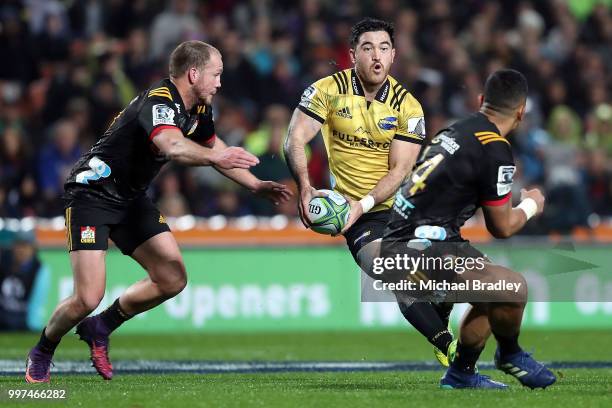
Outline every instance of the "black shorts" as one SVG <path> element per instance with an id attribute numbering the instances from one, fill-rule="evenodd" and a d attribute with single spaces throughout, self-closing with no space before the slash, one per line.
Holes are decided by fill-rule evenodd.
<path id="1" fill-rule="evenodd" d="M 470 298 L 469 291 L 459 291 L 451 289 L 443 290 L 431 290 L 427 282 L 447 284 L 455 284 L 464 283 L 474 276 L 474 271 L 479 270 L 486 273 L 485 264 L 490 263 L 490 259 L 480 251 L 471 245 L 469 241 L 439 241 L 424 239 L 401 240 L 391 243 L 383 241 L 380 247 L 380 258 L 385 259 L 392 258 L 409 259 L 399 263 L 399 269 L 397 263 L 392 262 L 390 266 L 384 266 L 380 261 L 378 274 L 370 271 L 370 276 L 375 276 L 385 282 L 397 283 L 409 280 L 416 284 L 412 288 L 404 291 L 399 291 L 412 300 L 441 301 L 455 303 L 460 299 Z M 415 266 L 410 260 L 418 262 Z M 468 301 L 463 299 L 461 303 Z"/>
<path id="2" fill-rule="evenodd" d="M 357 256 L 360 250 L 368 244 L 383 237 L 383 234 L 390 216 L 391 211 L 390 209 L 364 214 L 348 229 L 344 235 L 345 238 L 350 251 L 355 261 L 359 263 Z"/>
<path id="3" fill-rule="evenodd" d="M 143 196 L 125 204 L 117 204 L 87 196 L 76 195 L 66 201 L 65 210 L 68 251 L 85 250 L 107 250 L 109 237 L 121 251 L 124 255 L 131 255 L 138 246 L 150 238 L 163 232 L 170 231 L 165 219 L 148 196 Z"/>

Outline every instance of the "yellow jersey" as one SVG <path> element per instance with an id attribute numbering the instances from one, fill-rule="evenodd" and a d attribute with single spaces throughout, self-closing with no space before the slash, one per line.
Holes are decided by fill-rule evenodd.
<path id="1" fill-rule="evenodd" d="M 369 193 L 375 186 L 389 171 L 389 150 L 393 139 L 419 144 L 423 144 L 425 137 L 425 125 L 423 112 L 420 104 L 403 86 L 389 75 L 371 103 L 366 101 L 362 85 L 354 69 L 347 69 L 324 78 L 309 86 L 303 93 L 298 107 L 302 112 L 323 124 L 321 129 L 328 157 L 332 189 L 355 200 L 359 200 Z M 375 206 L 371 211 L 378 211 L 391 208 L 393 201 L 393 195 L 385 201 Z"/>

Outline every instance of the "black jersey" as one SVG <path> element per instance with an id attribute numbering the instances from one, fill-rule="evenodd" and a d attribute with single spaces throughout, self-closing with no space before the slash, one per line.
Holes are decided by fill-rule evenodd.
<path id="1" fill-rule="evenodd" d="M 215 136 L 212 109 L 204 105 L 197 105 L 187 112 L 177 89 L 169 79 L 163 79 L 133 99 L 125 109 L 121 111 L 103 135 L 88 152 L 83 155 L 73 168 L 65 184 L 65 198 L 71 198 L 81 193 L 119 203 L 123 203 L 142 196 L 161 168 L 168 160 L 151 141 L 162 129 L 177 128 L 187 137 L 198 143 L 207 143 Z"/>
<path id="2" fill-rule="evenodd" d="M 404 182 L 398 191 L 385 233 L 386 240 L 391 241 L 409 238 L 420 238 L 419 234 L 414 235 L 415 229 L 420 226 L 438 226 L 445 230 L 437 229 L 438 238 L 452 241 L 461 240 L 460 227 L 472 216 L 480 205 L 502 205 L 510 199 L 515 166 L 510 145 L 506 139 L 500 136 L 498 128 L 481 113 L 476 113 L 440 131 L 422 151 L 411 176 Z"/>

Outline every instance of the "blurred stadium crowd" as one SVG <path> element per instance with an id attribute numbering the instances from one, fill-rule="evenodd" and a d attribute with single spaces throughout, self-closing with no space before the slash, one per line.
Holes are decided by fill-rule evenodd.
<path id="1" fill-rule="evenodd" d="M 282 157 L 281 148 L 290 116 L 304 88 L 320 78 L 350 66 L 347 43 L 351 25 L 366 15 L 394 21 L 396 29 L 396 59 L 391 72 L 424 106 L 429 137 L 450 121 L 479 108 L 477 98 L 487 74 L 501 67 L 513 67 L 527 75 L 531 89 L 526 120 L 511 138 L 518 166 L 514 196 L 518 200 L 520 187 L 539 185 L 546 193 L 548 206 L 542 221 L 532 226 L 532 233 L 566 232 L 577 226 L 592 226 L 612 215 L 612 30 L 611 1 L 569 0 L 514 1 L 388 0 L 365 1 L 347 0 L 258 1 L 206 0 L 4 0 L 0 6 L 0 180 L 0 217 L 55 216 L 63 214 L 61 195 L 64 178 L 76 159 L 98 139 L 112 119 L 135 95 L 166 74 L 168 53 L 182 40 L 201 39 L 220 48 L 225 64 L 221 92 L 215 99 L 216 133 L 230 145 L 242 145 L 261 158 L 261 164 L 253 170 L 261 178 L 289 182 L 290 177 Z M 166 216 L 193 214 L 197 216 L 297 215 L 294 201 L 278 209 L 244 192 L 210 169 L 170 167 L 158 177 L 152 192 Z M 322 188 L 329 184 L 321 137 L 311 144 L 310 170 L 314 185 Z"/>

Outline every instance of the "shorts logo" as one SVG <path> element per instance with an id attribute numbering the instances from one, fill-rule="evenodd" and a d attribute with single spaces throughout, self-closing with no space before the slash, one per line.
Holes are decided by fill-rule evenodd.
<path id="1" fill-rule="evenodd" d="M 162 125 L 175 125 L 174 118 L 175 114 L 174 110 L 170 107 L 164 104 L 157 104 L 152 107 L 152 118 L 153 126 Z"/>
<path id="2" fill-rule="evenodd" d="M 165 218 L 164 216 L 160 214 L 158 222 L 161 224 L 165 224 L 167 223 Z"/>
<path id="3" fill-rule="evenodd" d="M 96 227 L 89 226 L 85 226 L 80 228 L 81 236 L 81 243 L 92 244 L 96 243 L 95 242 L 95 235 Z"/>
<path id="4" fill-rule="evenodd" d="M 384 130 L 391 130 L 395 128 L 397 128 L 397 118 L 395 117 L 386 117 L 379 120 L 378 123 L 379 128 L 380 128 Z"/>

